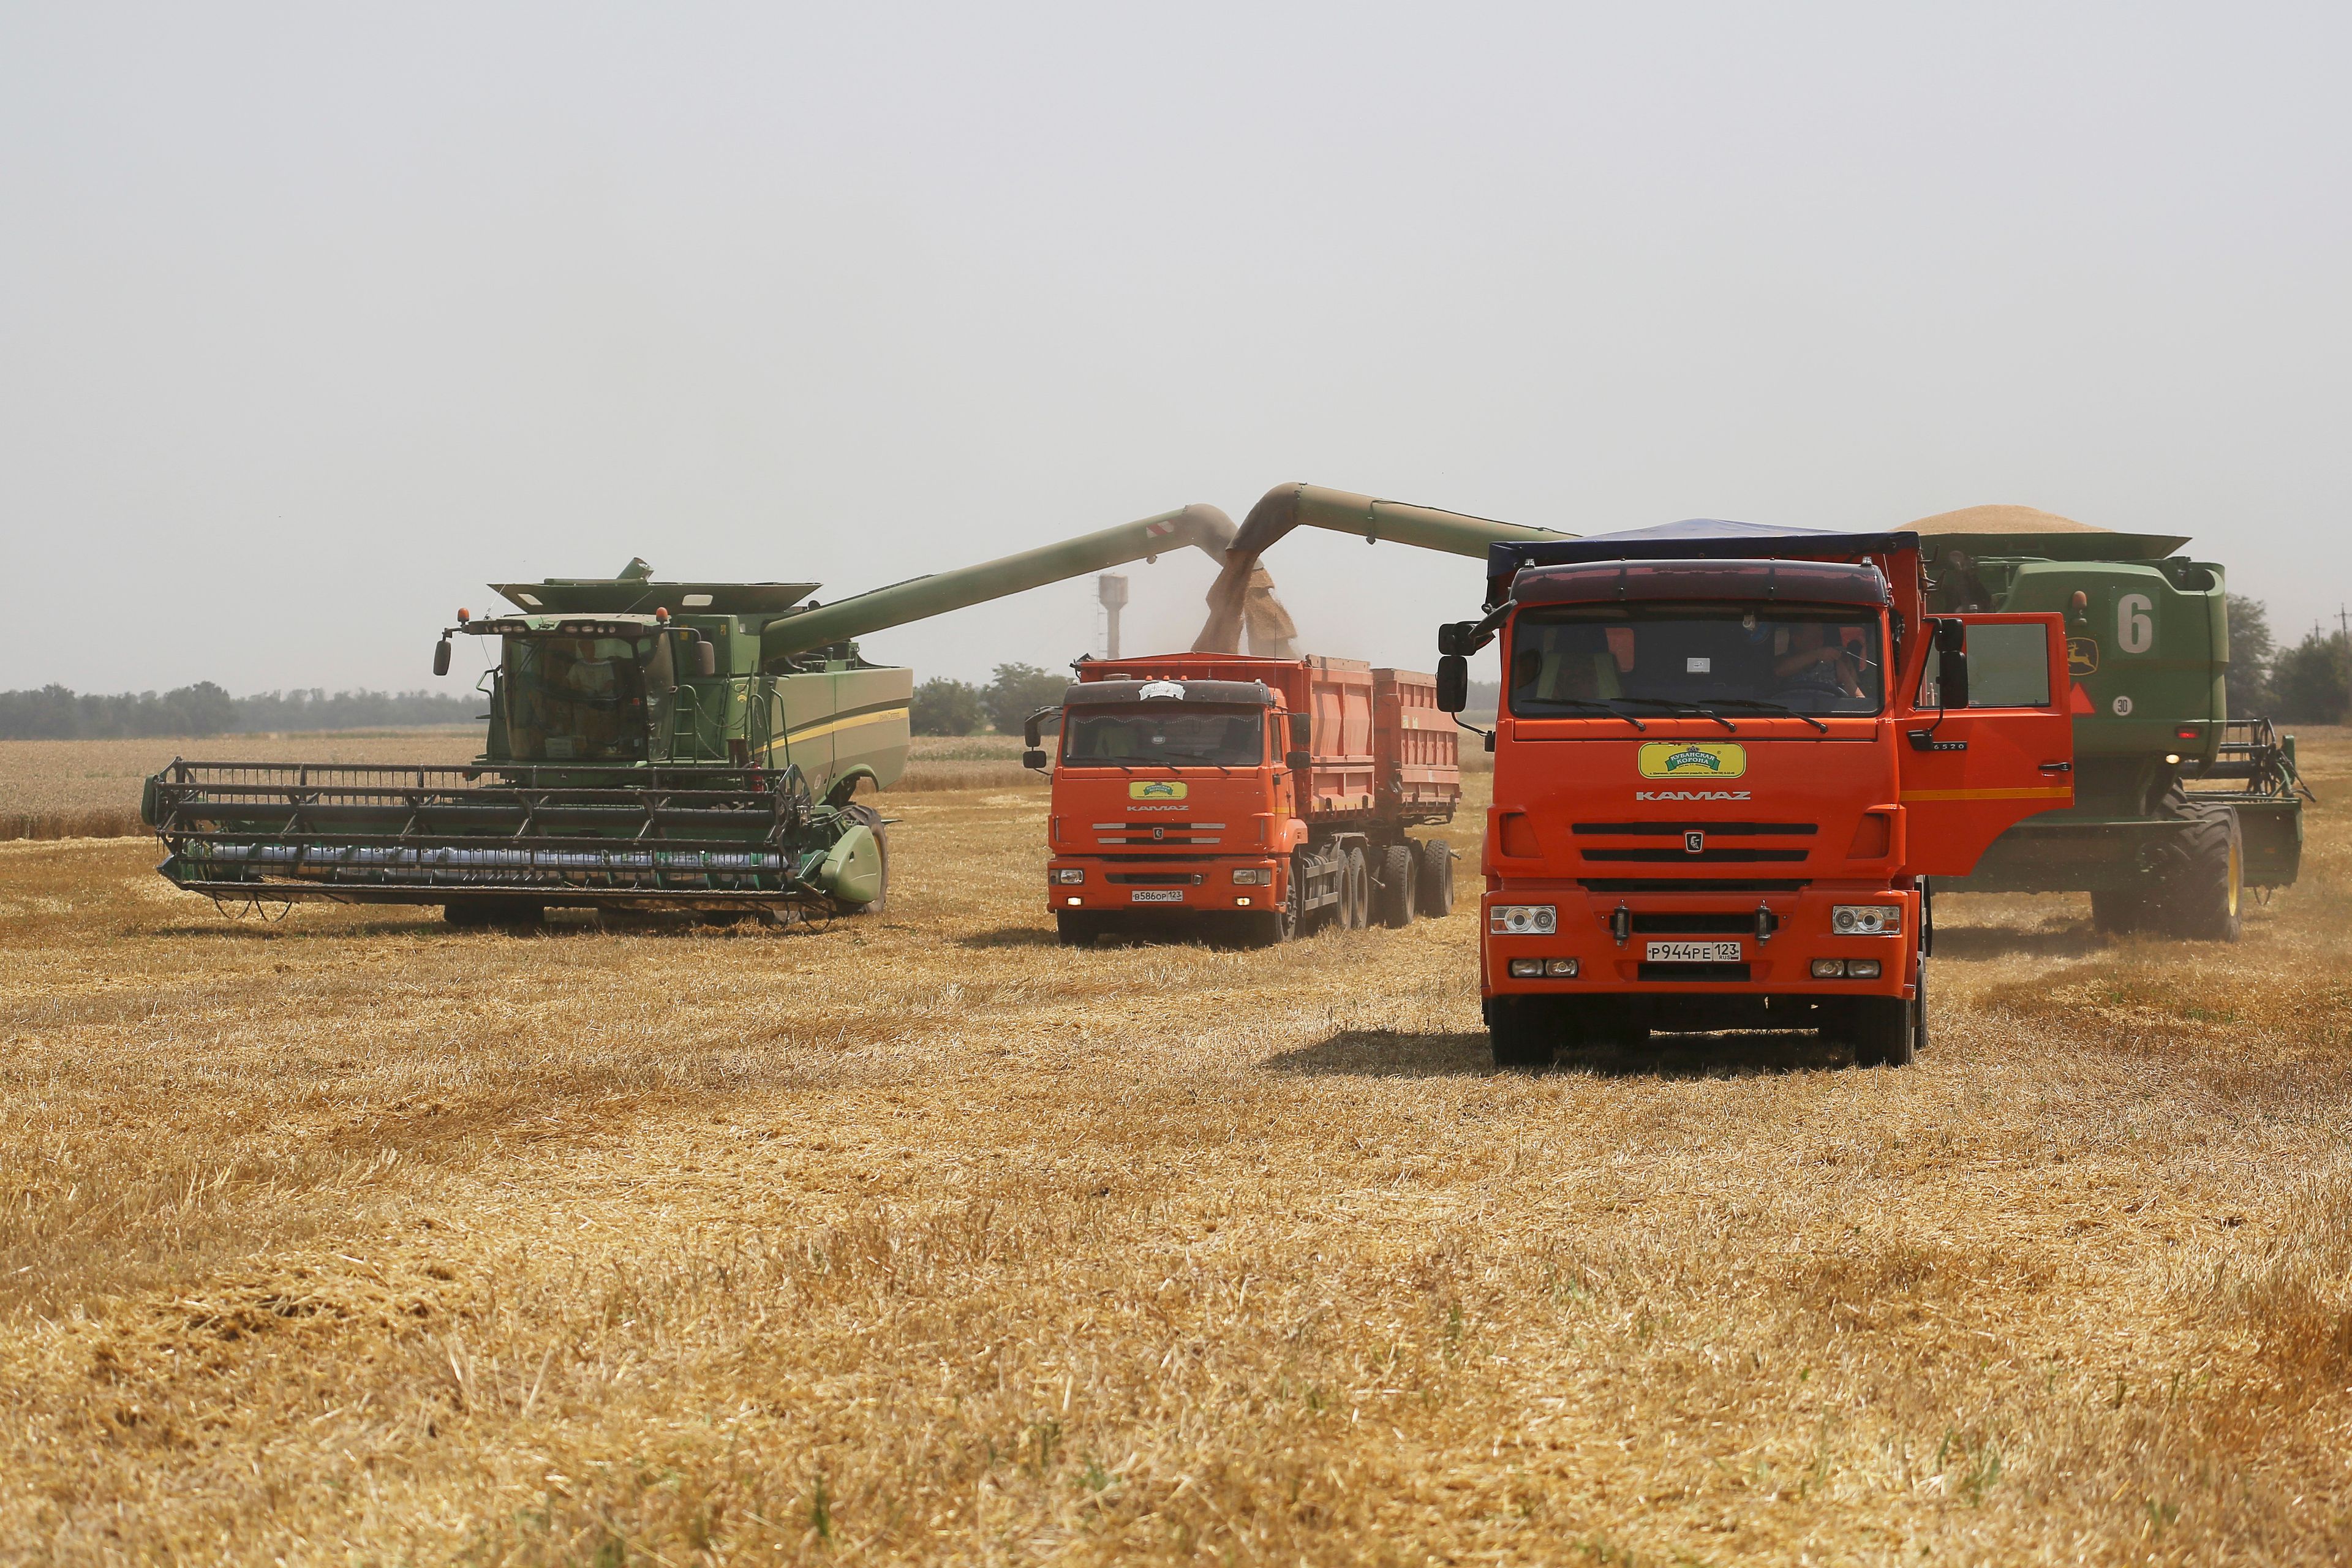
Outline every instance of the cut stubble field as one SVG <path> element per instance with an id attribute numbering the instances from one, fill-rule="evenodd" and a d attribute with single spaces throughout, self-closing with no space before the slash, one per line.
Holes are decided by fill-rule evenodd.
<path id="1" fill-rule="evenodd" d="M 1492 1073 L 1478 1023 L 1473 915 L 1250 952 L 1176 946 L 1060 950 L 1041 906 L 1045 795 L 1034 786 L 894 795 L 892 910 L 794 933 L 556 925 L 538 936 L 446 931 L 425 911 L 301 907 L 279 924 L 232 921 L 161 882 L 142 840 L 0 845 L 0 1558 L 20 1561 L 434 1562 L 2333 1562 L 2352 1553 L 2351 839 L 2333 804 L 2352 783 L 2352 742 L 2305 736 L 2318 807 L 2303 884 L 2254 912 L 2237 947 L 2101 939 L 2075 898 L 1941 900 L 1935 1043 L 1916 1068 L 1862 1072 L 1809 1038 L 1719 1037 L 1529 1078 Z M 1478 797 L 1451 837 L 1475 856 Z"/>

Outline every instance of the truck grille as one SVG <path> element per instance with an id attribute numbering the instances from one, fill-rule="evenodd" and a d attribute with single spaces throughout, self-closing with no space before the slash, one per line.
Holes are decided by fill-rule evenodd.
<path id="1" fill-rule="evenodd" d="M 1589 891 L 1601 893 L 1667 893 L 1688 892 L 1756 893 L 1796 893 L 1811 884 L 1809 879 L 1692 878 L 1612 878 L 1579 879 L 1579 885 Z"/>
<path id="2" fill-rule="evenodd" d="M 1631 933 L 1655 935 L 1753 935 L 1757 929 L 1757 915 L 1751 910 L 1722 913 L 1711 912 L 1631 911 Z"/>
<path id="3" fill-rule="evenodd" d="M 1106 880 L 1113 884 L 1125 885 L 1179 886 L 1200 886 L 1203 880 L 1202 874 L 1166 871 L 1148 872 L 1114 872 L 1107 874 Z"/>

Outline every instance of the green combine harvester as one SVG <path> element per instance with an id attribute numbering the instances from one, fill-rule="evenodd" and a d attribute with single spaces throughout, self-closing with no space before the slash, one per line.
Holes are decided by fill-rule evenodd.
<path id="1" fill-rule="evenodd" d="M 2178 555 L 2186 537 L 2113 532 L 2021 506 L 1980 506 L 1910 523 L 1933 558 L 1929 607 L 1937 611 L 2059 612 L 2064 615 L 2074 690 L 2075 805 L 2026 819 L 1999 838 L 1969 879 L 1937 884 L 1955 891 L 2089 891 L 2099 929 L 2207 940 L 2235 941 L 2247 889 L 2275 889 L 2296 880 L 2304 836 L 2302 803 L 2310 795 L 2296 773 L 2294 741 L 2265 718 L 2229 716 L 2224 693 L 2229 646 L 2223 568 Z"/>
<path id="2" fill-rule="evenodd" d="M 485 747 L 473 764 L 457 766 L 175 762 L 145 783 L 142 811 L 168 852 L 160 872 L 175 885 L 229 903 L 306 900 L 441 906 L 450 924 L 525 923 L 559 906 L 795 919 L 881 910 L 888 897 L 889 858 L 884 818 L 855 794 L 895 784 L 907 763 L 913 672 L 864 660 L 857 637 L 1189 545 L 1223 563 L 1234 527 L 1219 509 L 1197 505 L 1029 552 L 820 605 L 813 584 L 658 582 L 639 560 L 615 577 L 494 585 L 516 613 L 458 620 L 435 647 L 435 673 L 447 673 L 454 637 L 495 638 Z"/>

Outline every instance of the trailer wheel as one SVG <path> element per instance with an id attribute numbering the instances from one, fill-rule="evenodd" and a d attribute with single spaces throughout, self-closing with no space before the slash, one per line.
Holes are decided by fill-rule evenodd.
<path id="1" fill-rule="evenodd" d="M 1099 915 L 1083 911 L 1057 911 L 1055 918 L 1059 944 L 1067 947 L 1092 947 L 1105 928 Z"/>
<path id="2" fill-rule="evenodd" d="M 1491 1055 L 1497 1070 L 1539 1072 L 1552 1066 L 1561 1030 L 1560 1008 L 1554 998 L 1508 995 L 1492 997 L 1487 1007 Z"/>
<path id="3" fill-rule="evenodd" d="M 2159 884 L 2149 912 L 2159 916 L 2171 935 L 2189 940 L 2235 942 L 2242 933 L 2243 852 L 2242 829 L 2235 810 L 2225 804 L 2190 804 L 2177 785 L 2167 804 L 2181 817 L 2180 826 L 2162 851 L 2158 871 Z"/>
<path id="4" fill-rule="evenodd" d="M 1402 929 L 1412 924 L 1415 907 L 1414 886 L 1415 858 L 1412 844 L 1402 842 L 1383 847 L 1380 852 L 1379 902 L 1381 923 L 1391 929 Z"/>
<path id="5" fill-rule="evenodd" d="M 873 836 L 881 863 L 881 890 L 874 900 L 861 904 L 843 905 L 843 913 L 854 915 L 881 914 L 887 910 L 890 858 L 883 818 L 877 810 L 862 803 L 852 803 L 841 808 L 841 816 L 867 827 Z"/>
<path id="6" fill-rule="evenodd" d="M 1431 918 L 1442 918 L 1451 914 L 1454 899 L 1454 856 L 1449 845 L 1443 840 L 1432 839 L 1423 844 L 1421 853 L 1422 863 L 1417 900 L 1419 913 Z"/>
<path id="7" fill-rule="evenodd" d="M 1907 1066 L 1914 1060 L 1916 1044 L 1914 1005 L 1898 997 L 1866 996 L 1848 999 L 1847 1034 L 1852 1044 L 1856 1067 Z"/>

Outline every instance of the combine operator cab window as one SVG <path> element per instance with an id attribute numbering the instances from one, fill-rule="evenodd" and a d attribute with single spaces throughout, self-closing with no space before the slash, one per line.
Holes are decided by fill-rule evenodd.
<path id="1" fill-rule="evenodd" d="M 1181 710 L 1170 709 L 1088 710 L 1071 710 L 1065 722 L 1064 767 L 1160 766 L 1258 766 L 1265 760 L 1263 710 L 1187 707 Z"/>
<path id="2" fill-rule="evenodd" d="M 503 680 L 510 754 L 521 761 L 637 761 L 646 757 L 647 729 L 646 686 L 635 643 L 611 637 L 533 636 L 506 638 Z"/>
<path id="3" fill-rule="evenodd" d="M 1878 617 L 1849 610 L 1696 605 L 1635 605 L 1524 611 L 1515 621 L 1508 674 L 1509 710 L 1518 717 L 1576 716 L 1615 705 L 1635 714 L 1675 705 L 1718 703 L 1759 711 L 1781 709 L 1807 715 L 1871 715 L 1880 711 L 1885 682 Z"/>

